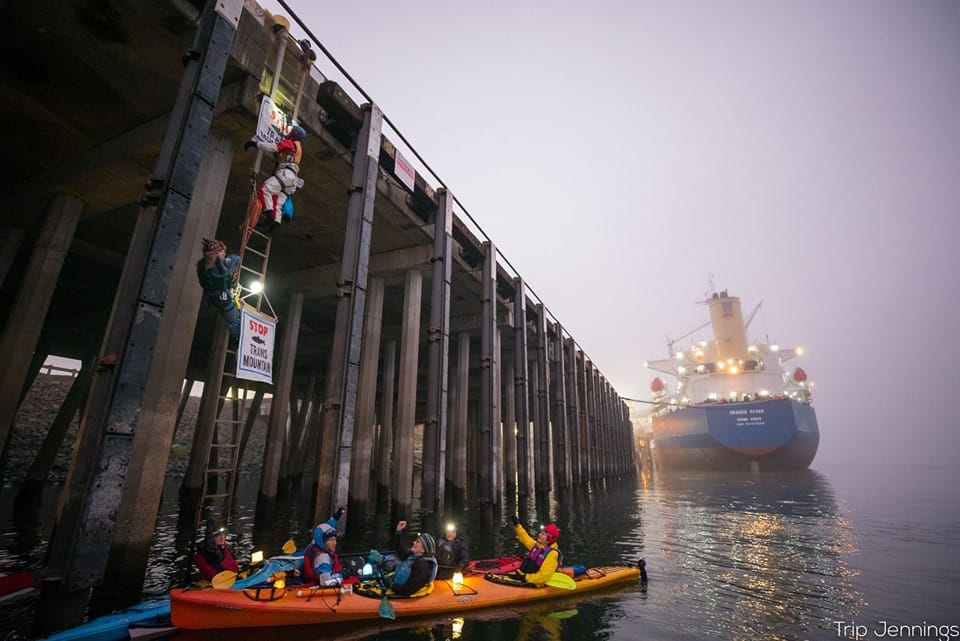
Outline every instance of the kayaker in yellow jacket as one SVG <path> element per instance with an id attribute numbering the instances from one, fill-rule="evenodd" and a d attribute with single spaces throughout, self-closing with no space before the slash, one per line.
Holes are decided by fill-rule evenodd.
<path id="1" fill-rule="evenodd" d="M 539 531 L 535 540 L 530 536 L 520 522 L 518 516 L 514 515 L 511 518 L 518 540 L 530 551 L 517 572 L 523 577 L 525 582 L 538 587 L 542 587 L 562 563 L 562 554 L 557 543 L 560 532 L 555 524 L 548 524 Z"/>

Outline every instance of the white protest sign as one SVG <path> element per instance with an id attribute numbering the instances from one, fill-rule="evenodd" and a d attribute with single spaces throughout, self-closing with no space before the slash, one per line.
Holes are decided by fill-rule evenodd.
<path id="1" fill-rule="evenodd" d="M 237 369 L 236 374 L 237 378 L 247 380 L 265 382 L 272 385 L 272 367 L 276 330 L 276 319 L 256 311 L 246 305 L 242 305 L 241 332 L 238 347 Z"/>
<path id="2" fill-rule="evenodd" d="M 288 116 L 280 108 L 275 105 L 269 97 L 264 97 L 261 102 L 256 135 L 260 141 L 274 143 L 279 143 L 289 132 L 293 124 Z"/>

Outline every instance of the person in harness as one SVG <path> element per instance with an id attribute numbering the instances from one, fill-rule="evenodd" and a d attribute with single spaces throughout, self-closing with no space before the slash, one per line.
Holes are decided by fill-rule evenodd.
<path id="1" fill-rule="evenodd" d="M 235 279 L 241 263 L 239 254 L 226 254 L 226 245 L 222 241 L 216 240 L 202 239 L 203 257 L 196 263 L 197 275 L 207 304 L 219 311 L 222 318 L 228 327 L 231 339 L 235 340 L 239 339 L 241 319 L 240 309 L 234 294 Z"/>
<path id="2" fill-rule="evenodd" d="M 356 577 L 344 580 L 343 573 L 343 568 L 336 551 L 338 539 L 343 535 L 337 530 L 337 524 L 344 512 L 344 508 L 339 507 L 332 517 L 325 522 L 320 524 L 314 529 L 313 540 L 304 551 L 303 571 L 305 582 L 323 587 L 334 586 L 357 581 Z"/>
<path id="3" fill-rule="evenodd" d="M 517 537 L 521 544 L 529 550 L 528 554 L 517 571 L 518 577 L 523 579 L 526 583 L 539 587 L 543 586 L 562 564 L 562 554 L 557 544 L 560 532 L 556 525 L 552 523 L 545 526 L 538 532 L 536 540 L 531 537 L 520 522 L 518 516 L 512 515 L 511 520 Z"/>
<path id="4" fill-rule="evenodd" d="M 408 550 L 402 544 L 402 533 L 407 525 L 407 521 L 401 519 L 396 526 L 394 535 L 399 562 L 392 580 L 386 586 L 396 594 L 406 596 L 422 596 L 432 591 L 434 581 L 437 571 L 437 562 L 434 556 L 436 551 L 436 545 L 432 536 L 427 533 L 420 533 Z"/>
<path id="5" fill-rule="evenodd" d="M 257 227 L 273 235 L 278 229 L 282 220 L 289 220 L 293 217 L 292 195 L 304 182 L 298 177 L 302 155 L 302 142 L 306 137 L 306 131 L 296 124 L 279 143 L 263 142 L 255 137 L 245 143 L 243 148 L 247 150 L 256 147 L 261 150 L 273 154 L 277 162 L 274 174 L 260 185 L 257 194 L 263 209 Z"/>
<path id="6" fill-rule="evenodd" d="M 238 564 L 226 544 L 226 537 L 227 531 L 225 526 L 214 527 L 212 522 L 208 522 L 206 535 L 204 541 L 199 545 L 194 561 L 203 579 L 210 581 L 217 574 L 224 571 L 238 572 Z"/>

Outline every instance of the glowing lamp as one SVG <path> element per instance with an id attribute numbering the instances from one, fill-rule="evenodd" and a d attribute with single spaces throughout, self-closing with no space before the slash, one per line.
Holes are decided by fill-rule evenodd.
<path id="1" fill-rule="evenodd" d="M 454 587 L 457 588 L 461 587 L 463 584 L 463 576 L 462 572 L 455 572 L 452 579 Z"/>
<path id="2" fill-rule="evenodd" d="M 373 568 L 372 564 L 368 562 L 364 564 L 361 570 L 361 575 L 365 577 L 373 576 Z"/>
<path id="3" fill-rule="evenodd" d="M 262 562 L 264 557 L 262 551 L 254 551 L 251 555 L 251 564 L 257 564 Z"/>
<path id="4" fill-rule="evenodd" d="M 263 283 L 258 280 L 250 282 L 249 289 L 253 294 L 260 294 L 264 289 Z"/>

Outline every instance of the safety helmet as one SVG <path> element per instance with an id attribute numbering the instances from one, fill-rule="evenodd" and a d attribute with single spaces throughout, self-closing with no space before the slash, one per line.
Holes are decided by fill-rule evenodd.
<path id="1" fill-rule="evenodd" d="M 436 545 L 432 536 L 428 533 L 420 533 L 416 540 L 422 544 L 424 548 L 424 556 L 435 556 Z"/>
<path id="2" fill-rule="evenodd" d="M 288 135 L 291 138 L 295 140 L 300 141 L 305 139 L 307 135 L 305 129 L 298 125 L 292 126 Z"/>
<path id="3" fill-rule="evenodd" d="M 339 538 L 341 534 L 336 528 L 325 522 L 318 525 L 314 531 L 314 543 L 319 546 L 325 547 L 327 541 L 332 538 Z"/>
<path id="4" fill-rule="evenodd" d="M 557 541 L 559 537 L 560 531 L 557 526 L 551 523 L 545 526 L 543 530 L 547 537 L 548 543 L 553 543 Z"/>

